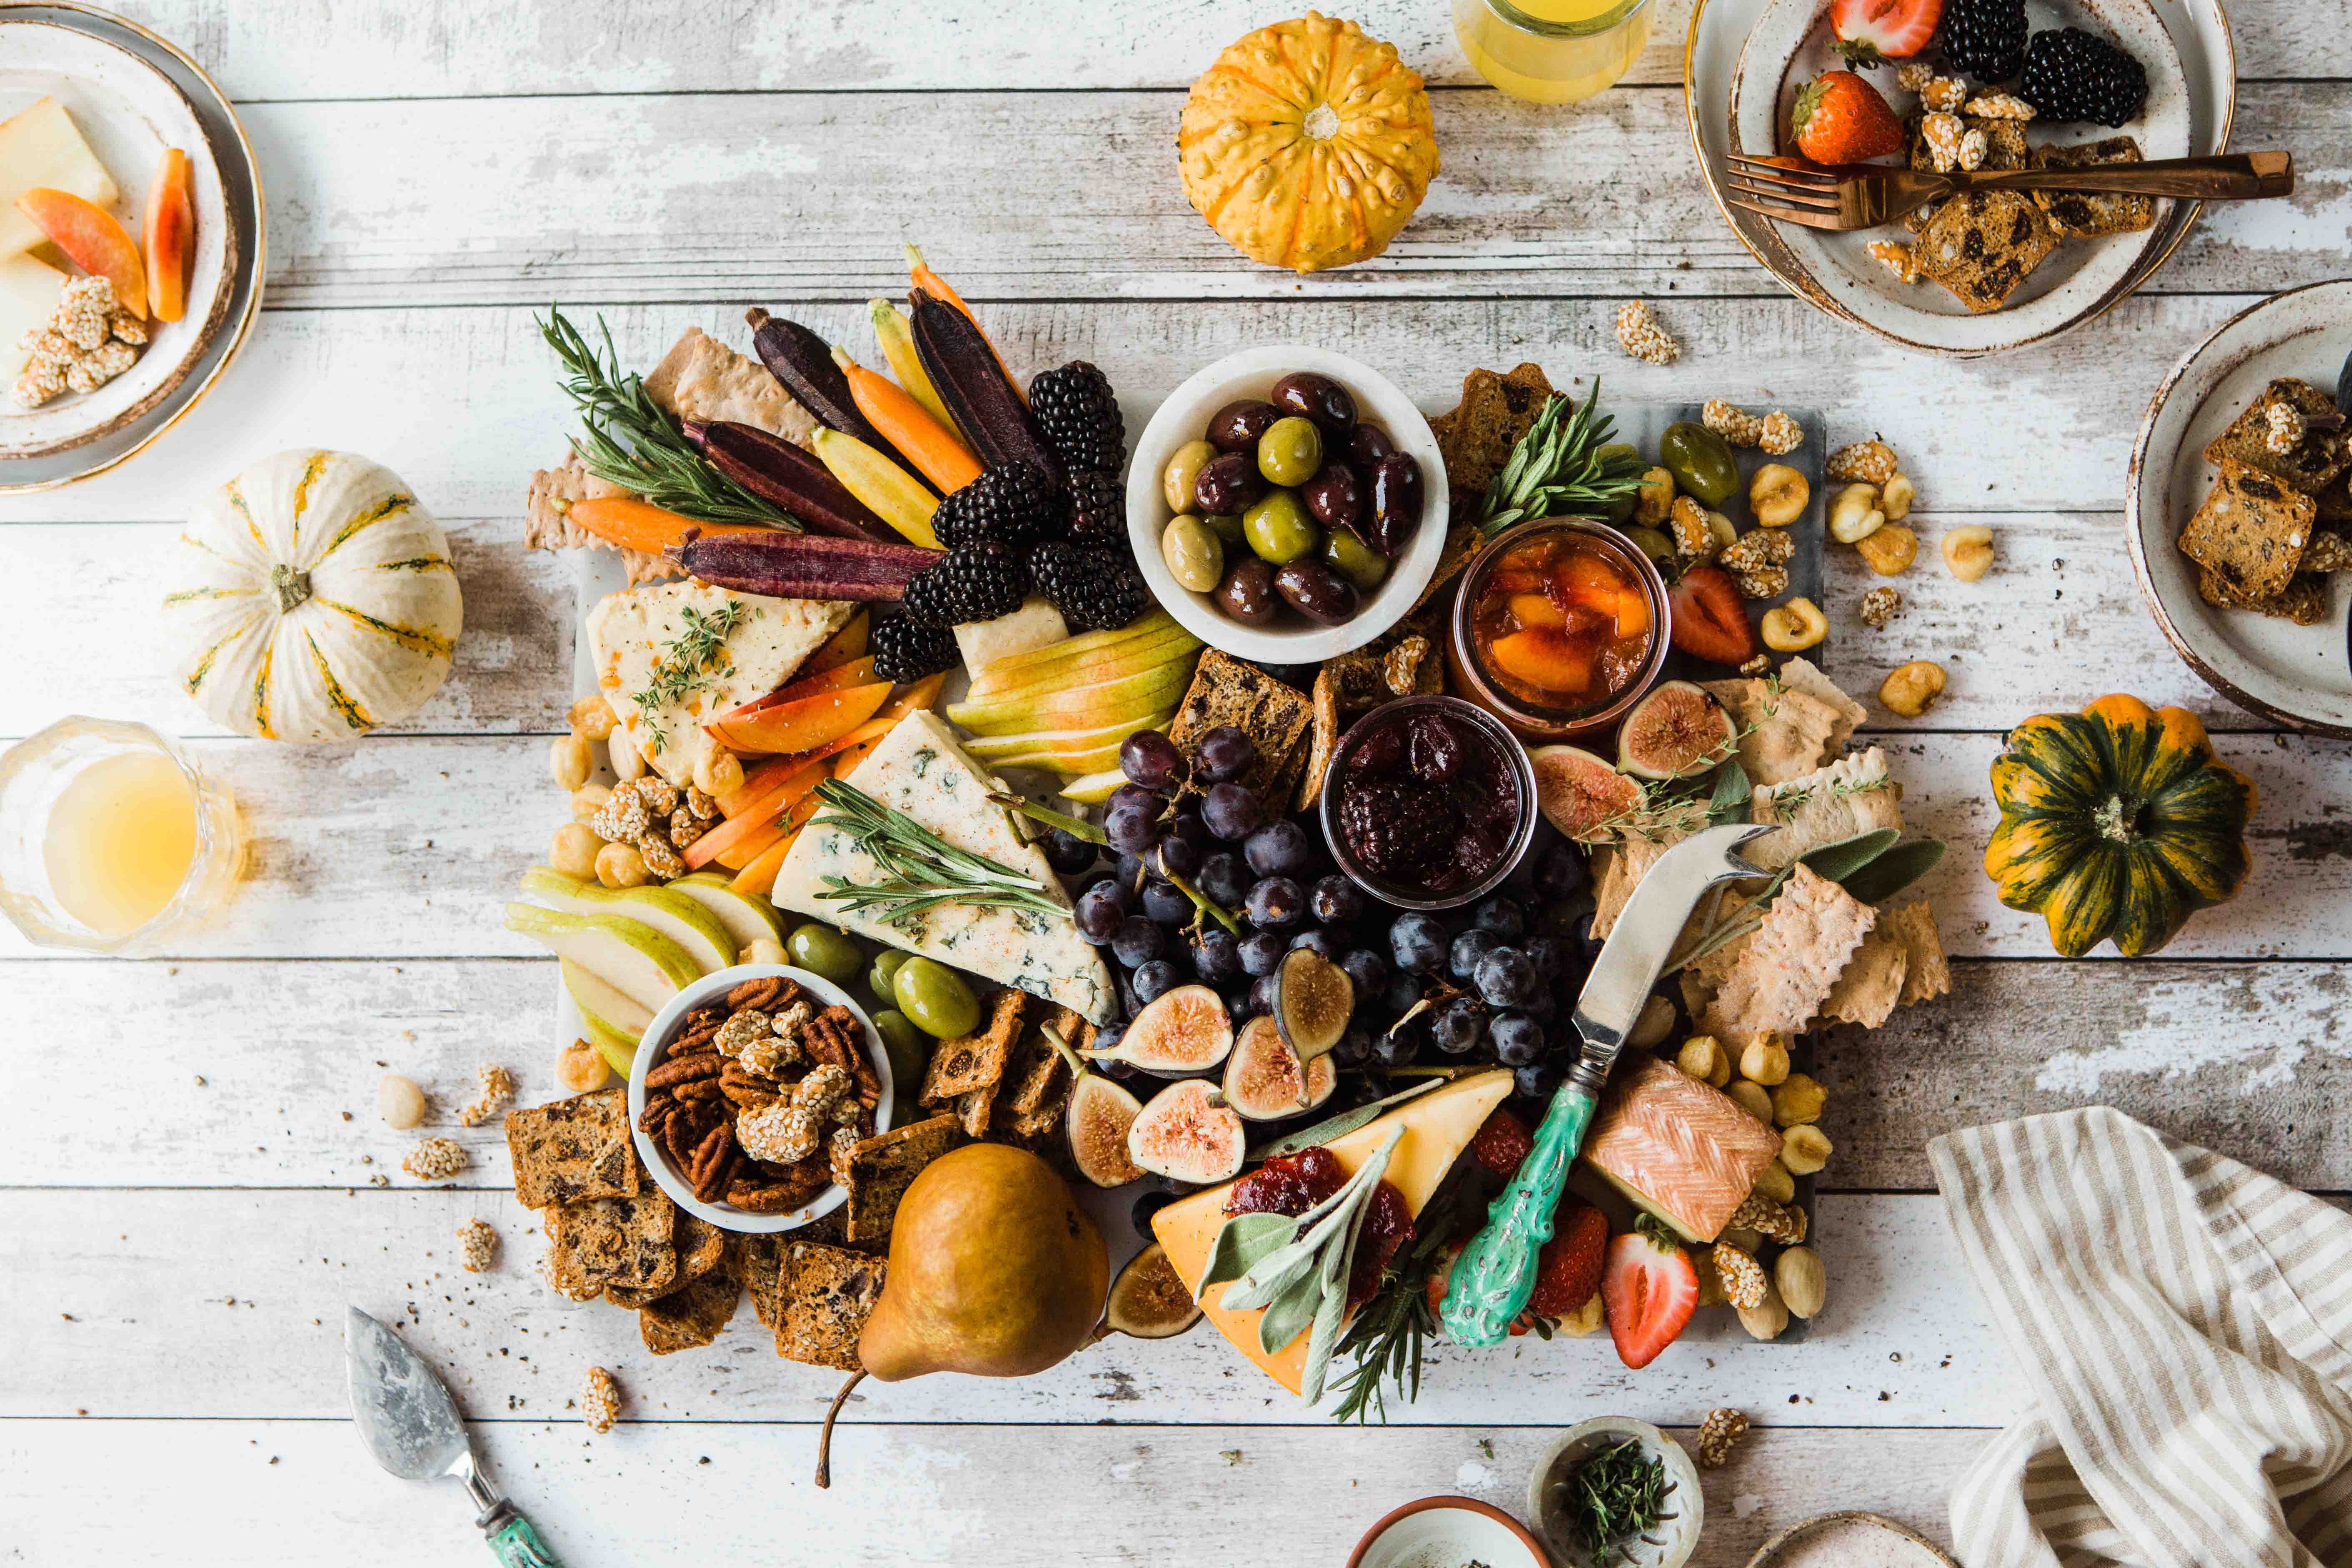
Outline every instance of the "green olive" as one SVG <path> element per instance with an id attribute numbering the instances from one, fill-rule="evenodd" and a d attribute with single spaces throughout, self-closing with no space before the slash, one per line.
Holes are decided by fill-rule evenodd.
<path id="1" fill-rule="evenodd" d="M 872 1022 L 884 1045 L 891 1068 L 896 1094 L 900 1104 L 909 1104 L 928 1068 L 931 1048 L 930 1039 L 903 1014 L 892 1008 L 874 1013 Z"/>
<path id="2" fill-rule="evenodd" d="M 1207 514 L 1201 520 L 1228 552 L 1245 543 L 1245 535 L 1242 518 L 1236 514 Z"/>
<path id="3" fill-rule="evenodd" d="M 1294 416 L 1277 420 L 1265 430 L 1257 444 L 1258 470 L 1269 483 L 1284 486 L 1301 486 L 1322 468 L 1324 448 L 1321 432 L 1308 418 Z"/>
<path id="4" fill-rule="evenodd" d="M 1322 537 L 1296 490 L 1279 488 L 1243 512 L 1244 533 L 1250 548 L 1258 557 L 1278 566 L 1313 552 Z"/>
<path id="5" fill-rule="evenodd" d="M 835 928 L 811 921 L 793 929 L 786 943 L 790 961 L 795 965 L 814 973 L 837 984 L 846 984 L 866 966 L 866 957 L 856 942 Z"/>
<path id="6" fill-rule="evenodd" d="M 875 995 L 887 1002 L 893 996 L 892 984 L 898 972 L 911 955 L 898 949 L 887 948 L 875 957 L 867 977 L 868 985 Z"/>
<path id="7" fill-rule="evenodd" d="M 1625 537 L 1646 555 L 1656 561 L 1673 560 L 1675 552 L 1672 542 L 1666 534 L 1654 528 L 1638 524 L 1624 528 Z"/>
<path id="8" fill-rule="evenodd" d="M 1667 469 L 1680 489 L 1708 506 L 1720 508 L 1739 488 L 1740 482 L 1736 457 L 1725 437 L 1699 424 L 1685 421 L 1670 424 L 1660 439 L 1660 463 Z"/>
<path id="9" fill-rule="evenodd" d="M 971 1035 L 980 1024 L 981 1006 L 970 987 L 957 973 L 930 959 L 915 955 L 900 966 L 892 982 L 892 993 L 899 1009 L 918 1028 L 938 1039 Z"/>
<path id="10" fill-rule="evenodd" d="M 1160 544 L 1164 562 L 1175 581 L 1185 589 L 1200 594 L 1213 590 L 1223 576 L 1223 545 L 1215 532 L 1197 516 L 1186 512 L 1172 519 L 1164 530 Z"/>
<path id="11" fill-rule="evenodd" d="M 1194 504 L 1195 486 L 1200 469 L 1219 453 L 1217 448 L 1206 439 L 1195 439 L 1181 445 L 1169 460 L 1162 476 L 1163 496 L 1172 511 L 1188 512 Z"/>
<path id="12" fill-rule="evenodd" d="M 1389 570 L 1390 563 L 1346 528 L 1331 530 L 1319 552 L 1322 562 L 1347 578 L 1361 592 L 1369 593 L 1381 582 Z"/>
<path id="13" fill-rule="evenodd" d="M 1594 456 L 1596 468 L 1618 458 L 1630 459 L 1639 466 L 1640 457 L 1638 447 L 1629 443 L 1607 443 L 1595 449 Z M 1639 497 L 1638 492 L 1631 491 L 1609 504 L 1608 521 L 1621 528 L 1633 518 Z"/>

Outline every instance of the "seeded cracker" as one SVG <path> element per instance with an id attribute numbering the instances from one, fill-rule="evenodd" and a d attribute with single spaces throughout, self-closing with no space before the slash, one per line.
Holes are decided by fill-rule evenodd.
<path id="1" fill-rule="evenodd" d="M 1429 421 L 1442 455 L 1457 523 L 1473 518 L 1487 486 L 1507 463 L 1514 447 L 1531 427 L 1555 390 L 1538 365 L 1524 362 L 1507 374 L 1483 369 L 1474 370 L 1464 378 L 1460 401 L 1455 408 Z"/>
<path id="2" fill-rule="evenodd" d="M 1838 977 L 1876 921 L 1876 912 L 1801 863 L 1765 914 L 1761 925 L 1736 947 L 1740 951 L 1699 1025 L 1706 1031 L 1727 1039 L 1769 1032 L 1801 1033 L 1829 996 Z"/>
<path id="3" fill-rule="evenodd" d="M 2271 475 L 2291 488 L 2308 493 L 2323 493 L 2344 474 L 2352 457 L 2342 431 L 2329 430 L 2316 423 L 2336 413 L 2333 399 L 2327 393 L 2298 378 L 2278 378 L 2268 384 L 2261 396 L 2246 408 L 2223 433 L 2207 445 L 2202 454 L 2207 461 L 2221 465 L 2231 461 Z M 2294 408 L 2305 421 L 2305 439 L 2287 454 L 2277 454 L 2269 446 L 2270 409 L 2282 405 Z"/>
<path id="4" fill-rule="evenodd" d="M 690 1283 L 637 1310 L 641 1339 L 651 1354 L 663 1355 L 709 1345 L 731 1320 L 740 1302 L 743 1289 L 731 1270 L 721 1270 Z"/>
<path id="5" fill-rule="evenodd" d="M 1015 1135 L 1026 1139 L 1043 1135 L 1059 1120 L 1076 1083 L 1066 1058 L 1045 1035 L 1049 1028 L 1075 1051 L 1090 1047 L 1096 1031 L 1072 1009 L 1057 1008 L 1053 1016 L 1029 1029 L 1017 1047 L 1004 1081 L 1003 1105 Z"/>
<path id="6" fill-rule="evenodd" d="M 1923 899 L 1893 908 L 1881 910 L 1874 932 L 1893 935 L 1905 947 L 1906 968 L 1899 1005 L 1906 1005 L 1950 994 L 1951 975 L 1930 905 Z"/>
<path id="7" fill-rule="evenodd" d="M 882 1293 L 887 1268 L 884 1260 L 862 1253 L 811 1243 L 787 1240 L 782 1249 L 780 1295 L 775 1339 L 780 1357 L 850 1372 L 860 1369 L 856 1343 L 867 1319 Z"/>
<path id="8" fill-rule="evenodd" d="M 898 1204 L 914 1179 L 928 1164 L 964 1141 L 955 1116 L 941 1115 L 861 1141 L 849 1154 L 845 1230 L 847 1239 L 857 1245 L 887 1244 Z"/>
<path id="9" fill-rule="evenodd" d="M 504 1121 L 519 1202 L 534 1210 L 592 1198 L 637 1195 L 643 1178 L 634 1152 L 627 1120 L 626 1086 L 617 1085 L 535 1108 L 509 1112 Z"/>
<path id="10" fill-rule="evenodd" d="M 925 1106 L 940 1106 L 975 1090 L 992 1090 L 1003 1077 L 1011 1050 L 1019 1037 L 1027 994 L 1008 987 L 988 999 L 988 1013 L 981 1028 L 972 1035 L 942 1040 L 934 1048 L 919 1098 Z"/>
<path id="11" fill-rule="evenodd" d="M 1900 1004 L 1908 968 L 1908 957 L 1903 942 L 1890 931 L 1874 929 L 1843 969 L 1821 1009 L 1822 1017 L 1874 1029 L 1884 1024 Z"/>
<path id="12" fill-rule="evenodd" d="M 2250 599 L 2266 599 L 2284 592 L 2297 569 L 2312 535 L 2315 508 L 2312 499 L 2268 472 L 2224 458 L 2221 476 L 2202 505 L 2181 531 L 2177 545 L 2182 553 L 2216 574 L 2230 593 Z"/>
<path id="13" fill-rule="evenodd" d="M 1980 314 L 2000 309 L 2058 244 L 2058 232 L 2031 198 L 2014 192 L 1973 190 L 1949 199 L 1921 233 L 1918 255 L 1927 276 L 1954 294 L 1970 310 Z"/>
<path id="14" fill-rule="evenodd" d="M 2074 193 L 2037 191 L 2032 195 L 2062 232 L 2074 237 L 2090 238 L 2148 229 L 2154 224 L 2154 199 L 2144 195 Z M 2046 143 L 2033 148 L 2030 162 L 2032 168 L 2074 168 L 2140 163 L 2144 156 L 2137 141 L 2127 136 L 2117 136 L 2070 147 Z"/>
<path id="15" fill-rule="evenodd" d="M 595 1198 L 551 1208 L 544 1215 L 551 1283 L 569 1297 L 583 1299 L 611 1284 L 639 1292 L 665 1291 L 678 1277 L 677 1256 L 672 1244 L 674 1207 L 667 1197 L 656 1192 L 632 1197 Z"/>
<path id="16" fill-rule="evenodd" d="M 2325 577 L 2298 571 L 2283 592 L 2262 598 L 2235 592 L 2225 579 L 2210 569 L 2200 569 L 2198 587 L 2200 598 L 2215 607 L 2242 609 L 2289 621 L 2300 626 L 2316 626 L 2327 620 L 2330 608 L 2329 594 Z"/>
<path id="17" fill-rule="evenodd" d="M 1222 725 L 1234 725 L 1247 733 L 1257 748 L 1257 760 L 1239 780 L 1276 808 L 1285 805 L 1289 782 L 1305 765 L 1304 740 L 1311 721 L 1311 702 L 1307 695 L 1213 647 L 1202 653 L 1193 680 L 1166 733 L 1181 751 L 1191 755 L 1207 731 Z"/>
<path id="18" fill-rule="evenodd" d="M 698 1279 L 718 1271 L 726 1262 L 729 1234 L 711 1223 L 680 1209 L 676 1215 L 674 1242 L 679 1255 L 681 1272 L 686 1279 Z"/>

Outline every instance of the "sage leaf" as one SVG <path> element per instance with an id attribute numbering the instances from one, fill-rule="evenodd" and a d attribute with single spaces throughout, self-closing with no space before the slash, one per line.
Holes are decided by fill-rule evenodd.
<path id="1" fill-rule="evenodd" d="M 1293 1242 L 1263 1259 L 1229 1288 L 1221 1304 L 1225 1310 L 1240 1311 L 1265 1308 L 1278 1295 L 1299 1279 L 1313 1277 L 1317 1262 L 1317 1248 L 1311 1238 Z"/>
<path id="2" fill-rule="evenodd" d="M 1228 1217 L 1216 1235 L 1201 1280 L 1192 1292 L 1196 1299 L 1211 1284 L 1238 1279 L 1263 1258 L 1295 1239 L 1298 1223 L 1293 1216 L 1260 1212 Z"/>
<path id="3" fill-rule="evenodd" d="M 1319 1311 L 1327 1292 L 1322 1289 L 1319 1279 L 1310 1272 L 1284 1289 L 1268 1304 L 1259 1325 L 1261 1348 L 1269 1355 L 1278 1352 L 1306 1331 Z"/>
<path id="4" fill-rule="evenodd" d="M 1320 1402 L 1329 1364 L 1346 1313 L 1348 1283 L 1351 1277 L 1360 1233 L 1351 1233 L 1346 1247 L 1338 1255 L 1338 1288 L 1327 1287 L 1312 1324 L 1301 1380 L 1301 1397 L 1310 1405 Z"/>
<path id="5" fill-rule="evenodd" d="M 1894 847 L 1852 875 L 1839 879 L 1848 893 L 1865 904 L 1878 905 L 1904 889 L 1938 865 L 1947 849 L 1943 840 L 1923 839 Z"/>
<path id="6" fill-rule="evenodd" d="M 1748 821 L 1753 795 L 1752 783 L 1743 765 L 1734 757 L 1725 762 L 1717 771 L 1714 787 L 1707 809 L 1707 819 L 1710 826 Z"/>
<path id="7" fill-rule="evenodd" d="M 1321 1146 L 1372 1122 L 1392 1106 L 1429 1091 L 1445 1079 L 1431 1079 L 1331 1118 L 1250 1151 L 1248 1158 L 1254 1161 L 1296 1154 L 1310 1147 Z"/>
<path id="8" fill-rule="evenodd" d="M 1841 885 L 1892 847 L 1901 837 L 1897 828 L 1881 828 L 1817 847 L 1800 856 L 1801 862 L 1819 875 Z"/>

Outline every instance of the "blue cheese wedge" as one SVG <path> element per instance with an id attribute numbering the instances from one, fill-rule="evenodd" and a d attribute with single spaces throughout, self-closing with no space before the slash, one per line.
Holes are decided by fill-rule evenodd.
<path id="1" fill-rule="evenodd" d="M 1114 1021 L 1117 1001 L 1112 978 L 1095 948 L 1083 941 L 1070 919 L 1025 910 L 958 904 L 944 906 L 894 926 L 820 898 L 833 878 L 861 886 L 879 880 L 875 864 L 850 835 L 824 826 L 823 816 L 799 833 L 780 868 L 770 897 L 775 904 L 1065 1005 L 1100 1025 Z M 1040 849 L 1021 840 L 1007 812 L 985 797 L 1003 786 L 962 750 L 945 723 L 929 711 L 917 711 L 898 723 L 845 782 L 961 849 L 1034 879 L 1056 902 L 1068 906 L 1059 882 Z"/>
<path id="2" fill-rule="evenodd" d="M 596 678 L 619 722 L 650 766 L 680 788 L 690 781 L 696 763 L 718 749 L 701 726 L 717 716 L 786 684 L 805 660 L 848 620 L 856 606 L 847 602 L 800 600 L 740 594 L 702 584 L 672 582 L 608 595 L 585 617 Z"/>

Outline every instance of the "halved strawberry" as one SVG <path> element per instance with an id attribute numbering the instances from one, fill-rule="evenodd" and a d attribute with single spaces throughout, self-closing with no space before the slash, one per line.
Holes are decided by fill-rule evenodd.
<path id="1" fill-rule="evenodd" d="M 1853 66 L 1866 70 L 1885 60 L 1911 58 L 1923 51 L 1933 38 L 1944 8 L 1944 0 L 1832 0 L 1830 17 L 1837 38 L 1836 52 Z"/>
<path id="2" fill-rule="evenodd" d="M 1804 156 L 1821 164 L 1857 163 L 1901 151 L 1906 142 L 1902 123 L 1884 99 L 1870 84 L 1851 71 L 1834 70 L 1822 73 L 1800 90 L 1792 112 L 1791 130 L 1796 147 Z"/>
<path id="3" fill-rule="evenodd" d="M 1755 635 L 1736 584 L 1727 573 L 1712 565 L 1699 565 L 1685 571 L 1672 589 L 1672 645 L 1707 661 L 1735 667 L 1752 658 L 1757 650 Z"/>
<path id="4" fill-rule="evenodd" d="M 1679 1243 L 1655 1220 L 1644 1215 L 1633 1232 L 1618 1236 L 1609 1244 L 1601 1289 L 1607 1322 L 1622 1363 L 1632 1370 L 1644 1367 L 1678 1336 L 1695 1311 L 1700 1292 L 1695 1265 Z"/>
<path id="5" fill-rule="evenodd" d="M 1528 1126 L 1505 1107 L 1494 1110 L 1474 1137 L 1469 1149 L 1472 1158 L 1489 1173 L 1504 1180 L 1514 1174 L 1533 1145 Z"/>
<path id="6" fill-rule="evenodd" d="M 1609 1237 L 1607 1220 L 1599 1210 L 1571 1198 L 1564 1198 L 1555 1214 L 1555 1235 L 1539 1252 L 1537 1281 L 1528 1302 L 1528 1311 L 1547 1319 L 1570 1315 L 1584 1306 L 1603 1280 Z"/>

